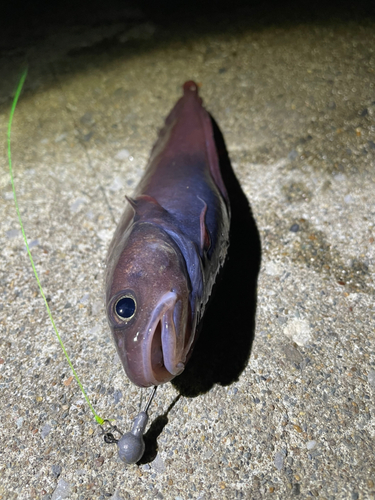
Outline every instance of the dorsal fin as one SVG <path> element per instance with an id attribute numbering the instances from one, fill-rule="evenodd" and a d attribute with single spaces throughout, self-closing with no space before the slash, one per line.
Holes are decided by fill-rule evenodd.
<path id="1" fill-rule="evenodd" d="M 127 200 L 132 207 L 135 213 L 135 219 L 137 220 L 142 217 L 146 217 L 149 215 L 157 213 L 158 215 L 166 213 L 166 211 L 159 203 L 154 197 L 144 194 L 143 194 L 133 198 L 126 196 Z"/>
<path id="2" fill-rule="evenodd" d="M 204 205 L 200 215 L 200 245 L 201 249 L 203 252 L 207 252 L 210 248 L 211 244 L 211 238 L 208 230 L 206 224 L 206 213 L 208 208 L 206 203 L 200 198 Z"/>

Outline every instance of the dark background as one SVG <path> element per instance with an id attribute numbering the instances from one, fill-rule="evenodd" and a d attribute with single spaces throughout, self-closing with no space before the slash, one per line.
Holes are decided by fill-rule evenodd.
<path id="1" fill-rule="evenodd" d="M 264 1 L 248 0 L 126 0 L 50 0 L 16 0 L 3 3 L 0 14 L 0 49 L 7 50 L 26 45 L 43 39 L 49 30 L 73 25 L 88 26 L 97 26 L 122 22 L 136 23 L 150 21 L 167 30 L 169 34 L 179 36 L 183 33 L 202 31 L 207 32 L 212 30 L 217 31 L 252 27 L 257 30 L 269 24 L 282 25 L 300 23 L 355 22 L 373 18 L 375 13 L 375 0 L 344 1 L 321 0 L 315 1 L 268 0 Z"/>

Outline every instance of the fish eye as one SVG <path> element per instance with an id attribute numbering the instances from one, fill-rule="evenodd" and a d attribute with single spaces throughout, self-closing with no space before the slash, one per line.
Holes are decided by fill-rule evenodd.
<path id="1" fill-rule="evenodd" d="M 131 319 L 135 315 L 136 307 L 136 303 L 133 297 L 129 296 L 121 296 L 116 303 L 114 308 L 116 315 L 119 319 L 123 321 L 127 321 Z"/>

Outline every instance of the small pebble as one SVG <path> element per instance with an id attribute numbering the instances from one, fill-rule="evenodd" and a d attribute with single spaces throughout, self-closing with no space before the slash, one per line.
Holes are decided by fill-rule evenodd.
<path id="1" fill-rule="evenodd" d="M 78 212 L 78 211 L 81 206 L 82 205 L 86 203 L 87 202 L 83 199 L 79 198 L 70 206 L 70 211 L 74 213 Z"/>
<path id="2" fill-rule="evenodd" d="M 291 319 L 288 323 L 284 329 L 284 334 L 288 337 L 292 339 L 298 346 L 304 346 L 308 344 L 311 340 L 310 328 L 309 323 L 305 320 L 295 319 Z"/>
<path id="3" fill-rule="evenodd" d="M 97 467 L 101 467 L 103 464 L 105 459 L 103 459 L 105 458 L 101 456 L 96 459 L 95 460 L 95 466 Z"/>
<path id="4" fill-rule="evenodd" d="M 292 161 L 294 161 L 298 156 L 298 152 L 295 150 L 291 150 L 288 154 L 288 159 Z"/>
<path id="5" fill-rule="evenodd" d="M 42 427 L 41 434 L 43 438 L 47 437 L 50 432 L 52 428 L 49 424 L 46 424 Z"/>
<path id="6" fill-rule="evenodd" d="M 65 133 L 58 135 L 55 139 L 55 143 L 61 142 L 62 141 L 66 138 L 68 134 L 66 133 Z"/>
<path id="7" fill-rule="evenodd" d="M 274 261 L 268 261 L 265 265 L 265 272 L 267 275 L 274 276 L 281 275 L 283 271 L 282 267 L 276 262 Z"/>
<path id="8" fill-rule="evenodd" d="M 311 450 L 315 448 L 317 444 L 318 443 L 314 440 L 313 440 L 306 442 L 306 448 L 309 450 Z"/>
<path id="9" fill-rule="evenodd" d="M 296 483 L 294 485 L 293 483 L 292 494 L 294 496 L 299 496 L 300 494 L 300 484 Z"/>
<path id="10" fill-rule="evenodd" d="M 94 124 L 95 123 L 95 119 L 94 121 L 93 117 L 92 113 L 88 112 L 87 112 L 80 118 L 80 122 L 85 125 L 87 125 L 89 126 Z"/>
<path id="11" fill-rule="evenodd" d="M 115 159 L 118 160 L 126 160 L 130 155 L 129 151 L 126 149 L 122 149 L 115 155 Z"/>
<path id="12" fill-rule="evenodd" d="M 287 345 L 282 348 L 282 350 L 288 360 L 294 363 L 298 364 L 302 362 L 303 358 L 299 351 L 292 345 Z"/>
<path id="13" fill-rule="evenodd" d="M 116 192 L 121 190 L 124 186 L 124 184 L 121 178 L 119 177 L 115 177 L 113 180 L 113 181 L 109 187 L 109 190 L 113 192 Z"/>
<path id="14" fill-rule="evenodd" d="M 275 455 L 274 460 L 274 464 L 276 468 L 280 471 L 283 467 L 284 463 L 285 455 L 283 452 L 277 452 Z"/>
<path id="15" fill-rule="evenodd" d="M 117 488 L 114 493 L 110 498 L 110 500 L 123 500 L 123 498 L 119 493 Z"/>
<path id="16" fill-rule="evenodd" d="M 166 469 L 165 463 L 164 462 L 160 455 L 161 454 L 158 454 L 155 459 L 151 462 L 151 466 L 156 472 L 161 473 L 165 471 Z"/>
<path id="17" fill-rule="evenodd" d="M 20 230 L 16 229 L 13 229 L 6 231 L 6 233 L 5 233 L 8 239 L 12 239 L 19 236 L 21 234 Z"/>
<path id="18" fill-rule="evenodd" d="M 51 500 L 61 500 L 69 497 L 71 493 L 71 484 L 67 482 L 63 479 L 60 479 L 56 488 L 52 495 Z"/>
<path id="19" fill-rule="evenodd" d="M 85 304 L 89 301 L 90 295 L 91 294 L 87 293 L 86 294 L 85 293 L 81 299 L 80 298 L 80 302 L 81 304 Z"/>
<path id="20" fill-rule="evenodd" d="M 118 390 L 116 390 L 114 391 L 113 396 L 115 404 L 118 404 L 120 401 L 123 395 L 121 391 L 121 390 L 116 389 Z"/>
<path id="21" fill-rule="evenodd" d="M 40 243 L 38 239 L 35 239 L 28 243 L 29 249 L 33 249 L 31 248 L 38 246 Z"/>
<path id="22" fill-rule="evenodd" d="M 375 388 L 375 370 L 371 369 L 368 372 L 368 381 L 369 385 Z"/>
<path id="23" fill-rule="evenodd" d="M 52 471 L 53 475 L 57 478 L 61 475 L 62 469 L 61 465 L 55 464 L 53 465 L 52 466 Z"/>

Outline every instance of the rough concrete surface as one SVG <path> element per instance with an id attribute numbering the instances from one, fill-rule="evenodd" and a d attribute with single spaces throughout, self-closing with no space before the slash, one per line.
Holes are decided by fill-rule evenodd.
<path id="1" fill-rule="evenodd" d="M 247 26 L 241 15 L 208 32 L 199 26 L 175 33 L 135 12 L 130 20 L 84 26 L 72 25 L 51 31 L 27 47 L 2 51 L 0 92 L 1 179 L 0 287 L 0 499 L 189 499 L 286 498 L 375 499 L 375 332 L 374 328 L 375 216 L 375 22 L 337 21 Z M 118 460 L 116 446 L 105 444 L 69 368 L 52 329 L 25 250 L 15 212 L 6 159 L 6 131 L 11 100 L 25 52 L 29 62 L 29 75 L 13 121 L 13 165 L 19 205 L 34 261 L 61 336 L 96 411 L 126 432 L 139 410 L 140 390 L 128 381 L 120 365 L 107 328 L 103 304 L 103 266 L 108 245 L 124 206 L 124 198 L 140 179 L 163 119 L 181 94 L 181 86 L 188 78 L 199 82 L 204 103 L 215 118 L 225 138 L 232 165 L 251 204 L 262 246 L 255 334 L 249 363 L 237 381 L 226 387 L 216 385 L 207 393 L 194 398 L 180 398 L 168 415 L 168 421 L 158 439 L 158 455 L 149 464 L 126 466 Z M 150 422 L 164 413 L 178 393 L 170 383 L 160 388 L 150 411 Z"/>

